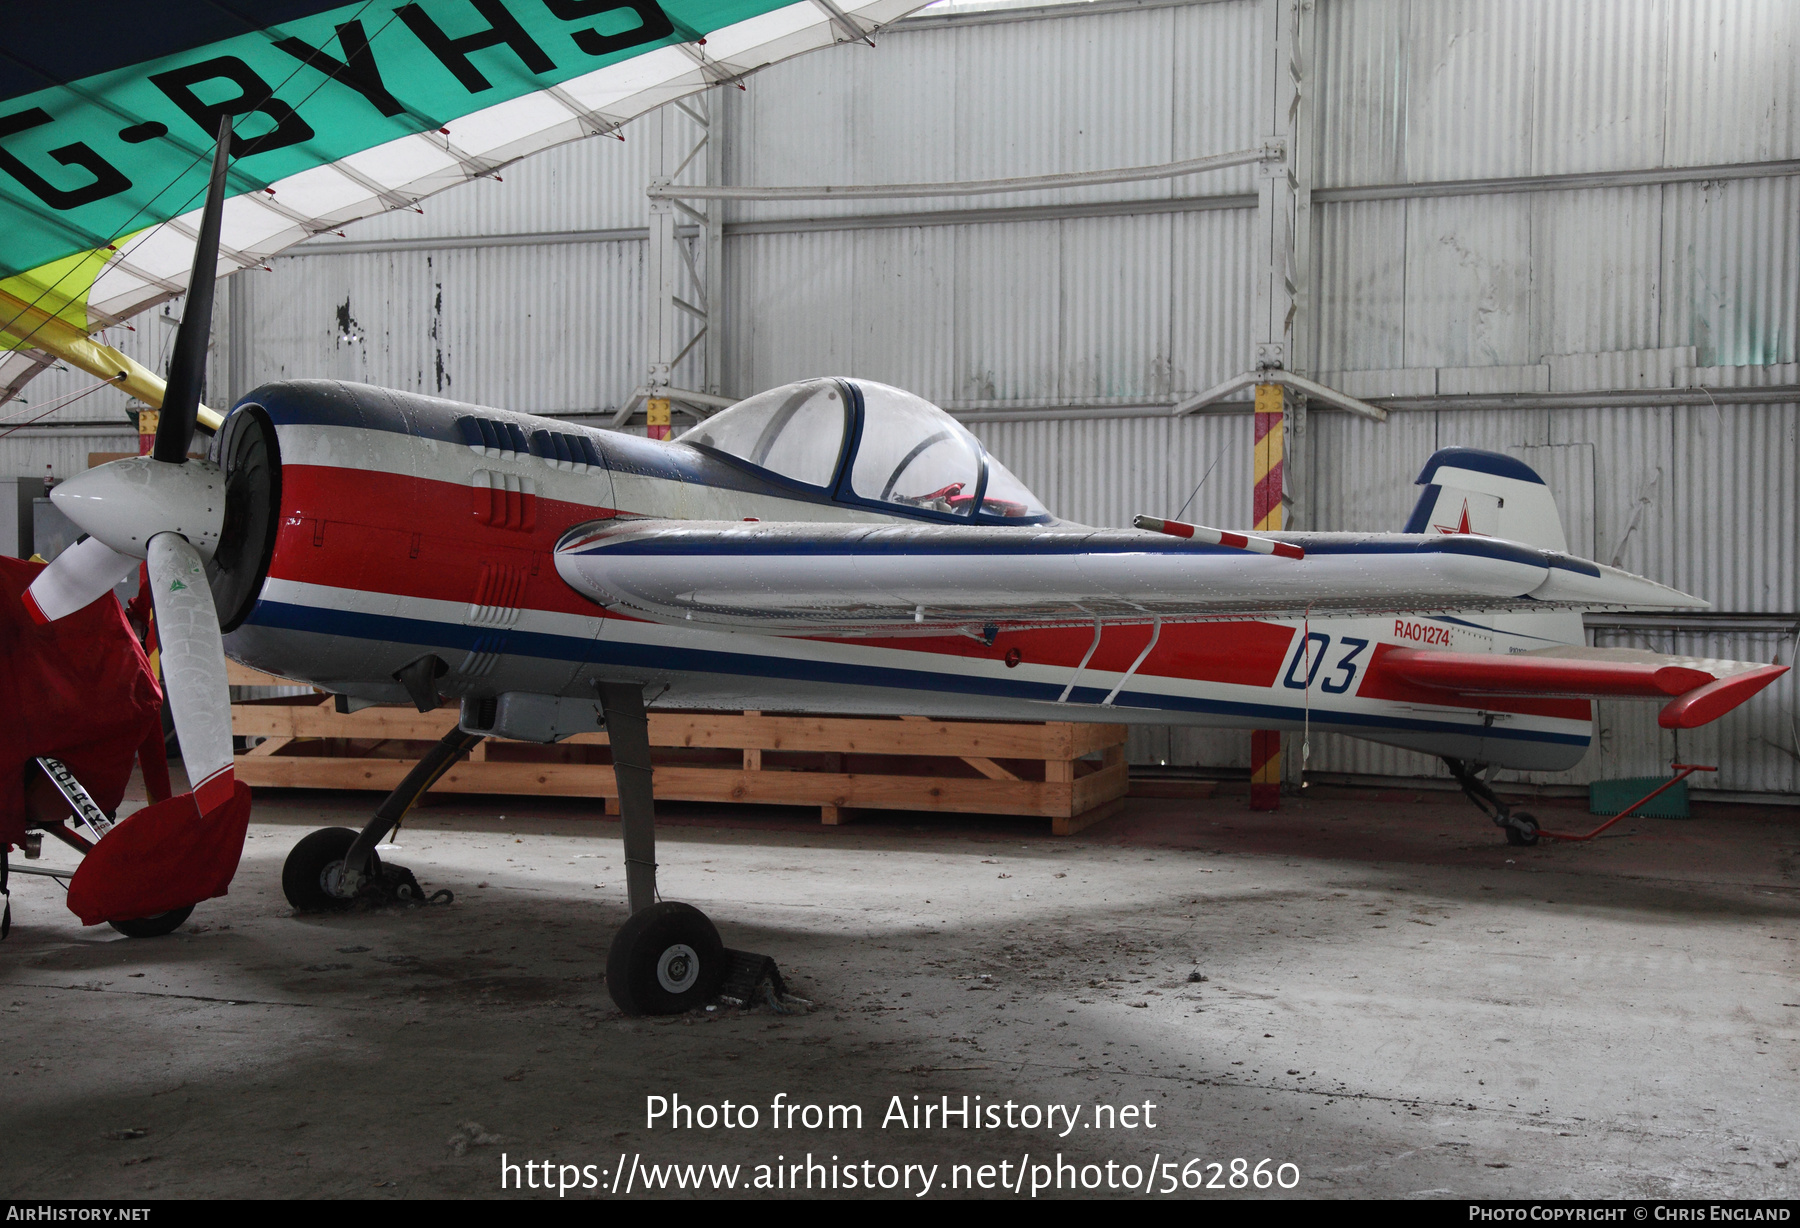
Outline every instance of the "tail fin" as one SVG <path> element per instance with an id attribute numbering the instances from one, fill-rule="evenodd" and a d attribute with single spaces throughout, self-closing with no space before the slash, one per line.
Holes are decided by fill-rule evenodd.
<path id="1" fill-rule="evenodd" d="M 1434 452 L 1416 481 L 1424 490 L 1403 530 L 1407 533 L 1473 534 L 1501 538 L 1562 552 L 1567 550 L 1567 539 L 1555 499 L 1539 474 L 1516 457 L 1468 447 L 1449 447 Z M 1494 615 L 1482 621 L 1495 636 L 1491 651 L 1504 655 L 1557 645 L 1584 645 L 1586 637 L 1580 612 L 1573 611 Z"/>
<path id="2" fill-rule="evenodd" d="M 1416 482 L 1424 489 L 1403 531 L 1407 533 L 1471 534 L 1503 538 L 1558 551 L 1567 551 L 1567 540 L 1555 500 L 1541 477 L 1532 468 L 1513 456 L 1467 447 L 1449 447 L 1434 452 Z"/>

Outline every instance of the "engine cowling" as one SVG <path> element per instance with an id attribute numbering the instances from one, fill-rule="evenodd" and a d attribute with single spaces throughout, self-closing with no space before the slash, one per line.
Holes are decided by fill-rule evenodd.
<path id="1" fill-rule="evenodd" d="M 267 413 L 260 406 L 245 403 L 231 412 L 215 437 L 210 457 L 219 467 L 225 487 L 225 506 L 216 546 L 206 564 L 207 578 L 212 591 L 222 631 L 229 634 L 250 614 L 267 578 L 278 531 L 281 490 L 281 461 L 278 435 Z"/>

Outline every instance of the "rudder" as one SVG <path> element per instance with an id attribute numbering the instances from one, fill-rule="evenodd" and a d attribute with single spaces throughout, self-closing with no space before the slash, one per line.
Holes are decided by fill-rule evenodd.
<path id="1" fill-rule="evenodd" d="M 1566 553 L 1567 537 L 1555 499 L 1539 474 L 1517 457 L 1475 448 L 1447 447 L 1432 454 L 1416 481 L 1423 489 L 1403 533 L 1470 534 L 1500 538 Z M 1581 615 L 1573 610 L 1492 615 L 1482 621 L 1496 636 L 1492 652 L 1511 653 L 1560 644 L 1580 645 L 1586 642 Z"/>
<path id="2" fill-rule="evenodd" d="M 1516 457 L 1469 447 L 1448 447 L 1433 453 L 1416 481 L 1424 489 L 1402 532 L 1417 533 L 1472 534 L 1506 539 L 1562 552 L 1567 551 L 1567 539 L 1555 500 L 1540 475 Z"/>

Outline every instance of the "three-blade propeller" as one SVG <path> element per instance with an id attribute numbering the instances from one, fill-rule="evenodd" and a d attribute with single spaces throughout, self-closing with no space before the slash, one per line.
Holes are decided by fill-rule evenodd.
<path id="1" fill-rule="evenodd" d="M 174 345 L 152 453 L 99 466 L 61 484 L 51 493 L 54 504 L 89 536 L 57 557 L 28 588 L 25 602 L 34 619 L 47 624 L 102 598 L 144 559 L 156 615 L 163 679 L 195 801 L 202 813 L 231 798 L 233 787 L 229 692 L 219 621 L 204 567 L 218 545 L 225 514 L 225 484 L 217 465 L 187 457 L 196 426 L 210 332 L 231 131 L 228 117 L 221 122 L 183 316 Z"/>

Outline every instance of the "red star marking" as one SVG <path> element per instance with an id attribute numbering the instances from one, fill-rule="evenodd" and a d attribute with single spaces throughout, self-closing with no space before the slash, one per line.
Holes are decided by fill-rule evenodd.
<path id="1" fill-rule="evenodd" d="M 1476 533 L 1471 527 L 1469 507 L 1465 498 L 1458 524 L 1454 527 L 1440 524 L 1432 526 L 1442 534 L 1451 534 L 1488 536 L 1485 534 Z"/>

